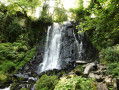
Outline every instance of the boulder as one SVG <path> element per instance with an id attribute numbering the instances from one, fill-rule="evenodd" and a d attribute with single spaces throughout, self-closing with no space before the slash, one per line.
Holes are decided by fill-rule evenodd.
<path id="1" fill-rule="evenodd" d="M 114 90 L 118 90 L 117 81 L 117 79 L 115 77 L 113 80 L 113 88 Z"/>
<path id="2" fill-rule="evenodd" d="M 73 71 L 72 71 L 68 73 L 68 75 L 72 75 L 76 73 Z"/>
<path id="3" fill-rule="evenodd" d="M 29 77 L 29 76 L 24 74 L 18 73 L 20 74 L 14 74 L 14 77 L 18 77 L 28 79 Z"/>
<path id="4" fill-rule="evenodd" d="M 107 76 L 106 76 L 104 81 L 108 84 L 112 82 L 112 78 L 111 78 Z"/>
<path id="5" fill-rule="evenodd" d="M 100 82 L 104 80 L 103 79 L 102 75 L 98 75 L 93 73 L 90 73 L 88 77 L 96 79 L 96 81 Z"/>
<path id="6" fill-rule="evenodd" d="M 94 63 L 90 63 L 86 65 L 88 66 L 85 67 L 84 73 L 85 75 L 89 74 L 90 71 L 95 69 L 96 64 Z"/>
<path id="7" fill-rule="evenodd" d="M 103 82 L 100 83 L 96 83 L 96 90 L 108 90 L 108 88 L 106 84 L 107 83 L 101 83 Z"/>
<path id="8" fill-rule="evenodd" d="M 105 70 L 106 70 L 106 66 L 105 65 L 97 64 L 97 66 L 100 71 Z"/>
<path id="9" fill-rule="evenodd" d="M 87 64 L 88 62 L 80 60 L 78 60 L 77 59 L 76 64 Z"/>

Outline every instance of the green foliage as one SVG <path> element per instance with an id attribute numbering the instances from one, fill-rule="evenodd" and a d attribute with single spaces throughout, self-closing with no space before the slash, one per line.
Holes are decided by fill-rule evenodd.
<path id="1" fill-rule="evenodd" d="M 45 75 L 41 76 L 41 77 L 36 83 L 35 90 L 53 90 L 55 86 L 58 82 L 58 77 L 56 75 L 50 76 Z"/>
<path id="2" fill-rule="evenodd" d="M 74 70 L 75 72 L 78 71 L 82 71 L 83 73 L 84 69 L 83 65 L 79 65 L 77 66 L 76 66 Z"/>
<path id="3" fill-rule="evenodd" d="M 16 70 L 20 68 L 18 67 L 21 67 L 25 65 L 26 63 L 26 62 L 30 61 L 33 57 L 36 51 L 36 48 L 35 47 L 31 49 L 32 50 L 27 51 L 24 57 L 21 61 L 22 62 L 16 61 L 18 65 L 17 64 Z"/>
<path id="4" fill-rule="evenodd" d="M 77 4 L 77 8 L 73 8 L 72 10 L 72 8 L 69 10 L 72 14 L 73 15 L 72 18 L 74 21 L 80 21 L 80 22 L 84 20 L 85 11 L 84 8 L 83 4 L 83 0 L 79 0 L 75 3 Z"/>
<path id="5" fill-rule="evenodd" d="M 78 76 L 74 76 L 76 77 L 72 77 L 72 78 L 59 81 L 57 85 L 56 85 L 54 90 L 93 90 L 92 86 L 91 88 L 91 82 L 92 84 L 93 80 L 85 78 Z"/>
<path id="6" fill-rule="evenodd" d="M 14 59 L 18 59 L 19 60 L 23 58 L 25 54 L 25 53 L 28 49 L 29 48 L 25 45 L 23 44 L 25 43 L 14 42 L 13 44 L 11 43 L 4 43 L 0 44 L 0 57 L 2 61 L 3 59 L 6 60 L 4 59 L 8 60 L 12 60 L 13 62 Z M 18 58 L 18 56 L 19 56 L 19 57 Z M 4 57 L 6 58 L 3 58 Z"/>
<path id="7" fill-rule="evenodd" d="M 31 10 L 35 10 L 36 7 L 41 5 L 41 1 L 39 0 L 19 0 L 21 1 L 17 0 L 7 0 L 8 4 L 9 3 L 6 7 L 8 10 L 7 9 L 8 14 L 9 12 L 14 14 L 15 13 L 18 11 L 23 12 L 21 13 L 27 14 L 25 13 L 29 11 L 29 10 L 33 11 Z"/>
<path id="8" fill-rule="evenodd" d="M 71 11 L 75 17 L 74 20 L 82 23 L 78 26 L 81 27 L 82 31 L 85 31 L 91 41 L 98 49 L 98 50 L 102 50 L 100 49 L 105 48 L 109 46 L 112 46 L 119 43 L 119 39 L 118 41 L 119 35 L 118 36 L 119 28 L 119 14 L 118 9 L 119 11 L 119 5 L 117 0 L 92 0 L 90 1 L 90 5 L 86 8 L 84 8 L 82 4 L 82 0 L 80 0 L 80 3 L 78 5 L 76 9 L 71 9 Z"/>
<path id="9" fill-rule="evenodd" d="M 12 68 L 14 71 L 15 67 L 15 64 L 13 62 L 9 61 L 3 61 L 5 62 L 1 63 L 0 67 L 0 71 L 2 71 L 6 73 L 8 72 L 12 72 L 11 71 Z"/>
<path id="10" fill-rule="evenodd" d="M 119 44 L 116 45 L 111 47 L 109 47 L 101 51 L 102 56 L 103 54 L 102 59 L 109 62 L 119 62 Z"/>
<path id="11" fill-rule="evenodd" d="M 6 15 L 2 14 L 2 16 L 0 18 L 0 27 L 1 25 L 0 30 L 1 28 L 0 34 L 1 32 L 0 36 L 0 40 L 4 42 L 8 42 L 7 41 L 11 42 L 16 41 L 18 36 L 23 32 L 22 26 L 20 26 L 20 22 L 19 21 L 20 19 L 16 17 L 15 16 L 10 14 Z"/>
<path id="12" fill-rule="evenodd" d="M 67 17 L 68 18 L 66 13 L 67 11 L 62 7 L 63 8 L 57 7 L 55 7 L 55 22 L 60 22 L 67 21 Z"/>
<path id="13" fill-rule="evenodd" d="M 26 42 L 24 41 L 20 42 L 19 40 L 19 42 L 9 43 L 1 43 L 0 46 L 0 71 L 4 72 L 5 73 L 10 73 L 22 66 L 27 62 L 32 59 L 35 53 L 36 48 L 29 49 L 31 48 L 29 47 L 28 47 Z"/>
<path id="14" fill-rule="evenodd" d="M 14 18 L 11 17 L 13 16 L 9 16 L 7 19 L 9 20 L 6 21 L 8 25 L 6 29 L 6 32 L 3 33 L 6 33 L 6 37 L 9 39 L 7 40 L 11 42 L 16 40 L 17 38 L 22 32 L 23 31 L 22 28 L 19 23 L 19 19 L 17 18 L 12 17 Z M 11 22 L 10 20 L 11 18 Z M 10 17 L 10 18 L 9 19 L 9 17 Z"/>
<path id="15" fill-rule="evenodd" d="M 108 66 L 107 71 L 107 72 L 113 76 L 114 77 L 119 78 L 119 63 L 110 63 L 106 66 Z"/>
<path id="16" fill-rule="evenodd" d="M 17 41 L 19 40 L 23 40 L 28 42 L 31 47 L 33 47 L 34 44 L 38 43 L 39 39 L 41 33 L 44 33 L 46 28 L 47 28 L 48 24 L 48 23 L 52 23 L 52 19 L 51 16 L 43 14 L 44 13 L 48 11 L 46 10 L 41 11 L 41 16 L 38 20 L 34 20 L 34 19 L 27 15 L 27 10 L 30 11 L 32 7 L 31 5 L 33 5 L 34 10 L 37 7 L 38 1 L 39 0 L 31 0 L 33 1 L 23 0 L 19 1 L 15 0 L 15 3 L 14 0 L 12 0 L 8 6 L 3 5 L 5 4 L 0 5 L 0 10 L 1 8 L 0 13 L 0 42 L 4 43 L 7 42 L 12 42 L 12 43 Z M 12 5 L 14 8 L 15 9 L 11 9 Z M 27 7 L 27 4 L 30 4 L 30 6 L 28 5 Z M 3 12 L 6 11 L 6 13 Z M 36 3 L 37 3 L 37 4 L 33 4 Z M 10 9 L 12 10 L 9 10 Z M 47 18 L 44 18 L 45 17 Z"/>
<path id="17" fill-rule="evenodd" d="M 101 54 L 102 58 L 101 56 L 100 62 L 106 64 L 107 66 L 107 71 L 109 75 L 110 73 L 113 77 L 117 77 L 118 79 L 119 75 L 119 44 L 116 45 L 111 47 L 109 47 L 107 48 L 102 50 L 100 54 Z"/>
<path id="18" fill-rule="evenodd" d="M 40 20 L 45 23 L 48 22 L 52 22 L 52 14 L 50 14 L 49 9 L 50 8 L 48 2 L 48 0 L 44 0 L 43 3 L 44 1 L 43 6 L 41 12 L 41 14 L 39 18 L 39 20 Z"/>

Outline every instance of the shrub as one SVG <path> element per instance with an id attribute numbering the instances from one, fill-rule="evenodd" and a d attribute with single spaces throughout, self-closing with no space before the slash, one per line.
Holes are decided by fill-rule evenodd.
<path id="1" fill-rule="evenodd" d="M 111 63 L 107 65 L 107 72 L 113 76 L 114 77 L 115 77 L 119 78 L 119 63 Z"/>
<path id="2" fill-rule="evenodd" d="M 100 59 L 103 61 L 112 62 L 118 62 L 119 60 L 119 44 L 116 45 L 111 47 L 109 47 L 101 51 L 101 54 L 104 56 Z"/>
<path id="3" fill-rule="evenodd" d="M 21 62 L 17 61 L 16 61 L 18 65 L 17 64 L 16 70 L 20 68 L 18 67 L 21 67 L 25 65 L 26 63 L 26 62 L 30 61 L 33 57 L 35 53 L 36 49 L 35 47 L 30 50 L 28 51 L 27 52 L 24 56 L 24 58 L 22 58 Z M 20 54 L 17 56 L 20 57 Z M 24 54 L 24 53 L 23 52 L 23 54 Z"/>
<path id="4" fill-rule="evenodd" d="M 58 77 L 56 75 L 50 76 L 45 75 L 41 76 L 41 77 L 36 83 L 35 90 L 52 90 L 56 87 L 55 86 L 58 82 Z"/>
<path id="5" fill-rule="evenodd" d="M 22 44 L 23 43 L 18 42 L 20 43 L 14 42 L 13 44 L 11 43 L 4 43 L 0 44 L 0 59 L 3 60 L 3 59 L 6 60 L 4 59 L 8 60 L 12 60 L 19 59 L 19 60 L 23 58 L 25 54 L 26 51 L 28 51 L 28 47 L 27 46 Z M 18 58 L 18 56 L 19 56 L 19 57 Z M 3 58 L 4 57 L 6 58 Z"/>
<path id="6" fill-rule="evenodd" d="M 76 77 L 68 78 L 70 79 L 60 80 L 58 84 L 56 85 L 54 90 L 93 90 L 93 88 L 91 88 L 91 83 L 94 81 L 91 79 L 89 79 L 78 76 L 74 76 Z"/>
<path id="7" fill-rule="evenodd" d="M 84 69 L 83 65 L 77 65 L 75 69 L 73 70 L 76 71 L 78 70 L 79 72 L 79 70 L 83 72 L 84 70 Z"/>
<path id="8" fill-rule="evenodd" d="M 15 71 L 13 70 L 17 71 L 19 67 L 23 66 L 24 64 L 32 59 L 35 53 L 36 48 L 34 48 L 30 49 L 30 48 L 25 41 L 17 41 L 19 42 L 9 43 L 1 43 L 0 46 L 0 71 L 3 71 L 5 73 L 11 73 L 11 71 Z"/>
<path id="9" fill-rule="evenodd" d="M 10 70 L 15 68 L 15 64 L 13 62 L 9 61 L 4 61 L 0 66 L 0 70 L 6 73 L 6 72 L 10 72 L 12 71 Z"/>
<path id="10" fill-rule="evenodd" d="M 109 47 L 107 48 L 102 50 L 101 53 L 102 56 L 100 60 L 101 62 L 102 63 L 107 64 L 107 70 L 108 74 L 110 74 L 114 77 L 119 77 L 119 71 L 118 73 L 119 69 L 119 44 L 116 45 L 111 47 Z"/>

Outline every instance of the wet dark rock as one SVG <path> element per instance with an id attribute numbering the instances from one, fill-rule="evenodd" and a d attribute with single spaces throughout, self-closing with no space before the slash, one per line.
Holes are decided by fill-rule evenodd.
<path id="1" fill-rule="evenodd" d="M 21 90 L 23 88 L 27 88 L 29 90 L 30 90 L 30 89 L 32 85 L 32 84 L 23 83 L 19 83 L 15 82 L 17 83 L 13 83 L 10 89 L 11 90 Z"/>
<path id="2" fill-rule="evenodd" d="M 29 76 L 24 74 L 18 73 L 20 74 L 14 74 L 15 77 L 19 77 L 27 79 L 29 78 Z"/>
<path id="3" fill-rule="evenodd" d="M 74 23 L 70 24 L 72 23 L 66 23 L 68 24 L 64 25 L 65 27 L 63 31 L 62 32 L 61 40 L 62 44 L 61 42 L 60 58 L 63 62 L 64 60 L 66 65 L 68 68 L 66 69 L 70 69 L 69 66 L 70 66 L 69 63 L 70 65 L 69 61 L 81 60 L 85 61 L 84 60 L 90 61 L 88 60 L 92 60 L 93 57 L 94 59 L 97 52 L 96 48 L 94 47 L 93 46 L 90 42 L 88 38 L 85 36 L 84 38 L 84 35 L 81 35 L 77 33 L 78 32 L 77 30 L 75 30 L 75 27 Z M 83 49 L 81 53 L 80 51 L 80 53 L 81 57 L 80 55 L 79 57 L 77 44 L 78 42 L 80 46 L 81 42 L 83 43 L 82 49 Z M 72 63 L 72 64 L 71 68 L 72 67 L 75 65 L 73 61 Z M 76 31 L 77 31 L 77 32 L 74 32 Z M 77 43 L 76 41 L 77 39 Z M 64 66 L 63 64 L 62 66 Z M 64 62 L 63 63 L 64 65 Z"/>
<path id="4" fill-rule="evenodd" d="M 71 24 L 66 26 L 68 27 L 66 28 L 73 28 L 73 25 Z"/>
<path id="5" fill-rule="evenodd" d="M 38 78 L 28 77 L 27 77 L 23 75 L 19 74 L 20 75 L 14 75 L 14 83 L 12 83 L 11 89 L 14 90 L 20 90 L 22 88 L 29 88 L 29 90 L 30 90 L 30 89 L 35 83 L 37 79 Z M 25 78 L 24 79 L 24 77 L 25 77 Z"/>
<path id="6" fill-rule="evenodd" d="M 30 79 L 29 78 L 28 83 L 35 83 L 37 81 L 32 80 L 34 79 Z"/>
<path id="7" fill-rule="evenodd" d="M 83 75 L 82 71 L 78 70 L 80 71 L 75 71 L 75 74 L 79 76 Z"/>
<path id="8" fill-rule="evenodd" d="M 64 27 L 66 27 L 66 31 L 65 28 L 62 32 L 62 36 L 60 37 L 62 37 L 61 42 L 62 42 L 61 46 L 60 55 L 61 57 L 60 58 L 63 62 L 64 60 L 63 64 L 64 64 L 65 61 L 66 66 L 65 64 L 66 67 L 67 65 L 68 69 L 70 67 L 71 69 L 71 65 L 73 68 L 74 64 L 73 66 L 74 62 L 75 58 L 76 60 L 76 51 L 77 51 L 75 47 L 76 45 L 76 43 L 74 43 L 75 40 L 73 32 L 74 28 L 73 30 L 73 25 L 71 24 L 69 24 Z M 72 66 L 71 64 L 72 62 Z M 61 65 L 63 66 L 65 65 L 63 65 Z"/>
<path id="9" fill-rule="evenodd" d="M 3 89 L 11 85 L 10 84 L 9 82 L 7 83 L 8 82 L 4 83 L 0 82 L 0 89 Z"/>
<path id="10" fill-rule="evenodd" d="M 31 67 L 27 66 L 26 65 L 25 70 L 27 70 Z"/>
<path id="11" fill-rule="evenodd" d="M 48 70 L 41 73 L 40 73 L 39 77 L 40 77 L 45 74 L 48 74 L 46 75 L 51 76 L 55 74 L 55 75 L 59 75 L 57 74 L 61 72 L 61 70 L 55 69 L 51 70 Z"/>

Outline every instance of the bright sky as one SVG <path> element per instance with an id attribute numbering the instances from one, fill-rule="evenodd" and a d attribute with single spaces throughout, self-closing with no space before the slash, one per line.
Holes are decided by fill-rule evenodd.
<path id="1" fill-rule="evenodd" d="M 85 8 L 89 6 L 87 5 L 91 4 L 89 2 L 92 0 L 84 0 L 84 4 L 83 2 Z"/>
<path id="2" fill-rule="evenodd" d="M 77 0 L 63 0 L 63 4 L 65 9 L 73 8 L 74 7 L 75 8 L 76 7 L 75 2 Z M 86 7 L 90 4 L 88 3 L 92 0 L 82 0 L 84 1 L 83 5 L 84 3 L 84 7 Z"/>
<path id="3" fill-rule="evenodd" d="M 69 9 L 75 7 L 74 2 L 76 1 L 74 0 L 62 0 L 62 1 L 64 8 L 68 10 Z M 55 2 L 53 0 L 49 0 L 51 1 L 49 3 L 51 8 L 49 9 L 51 14 L 52 12 L 53 14 L 53 7 L 55 6 Z M 39 17 L 40 9 L 38 6 L 36 9 L 35 17 L 38 18 Z"/>
<path id="4" fill-rule="evenodd" d="M 0 2 L 4 3 L 6 6 L 10 3 L 7 2 L 7 0 L 0 0 Z"/>
<path id="5" fill-rule="evenodd" d="M 75 0 L 64 0 L 63 3 L 65 9 L 67 9 L 75 7 L 75 3 L 74 5 Z"/>

